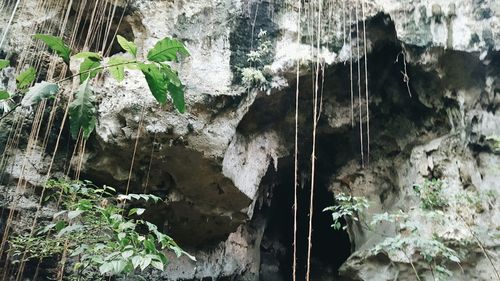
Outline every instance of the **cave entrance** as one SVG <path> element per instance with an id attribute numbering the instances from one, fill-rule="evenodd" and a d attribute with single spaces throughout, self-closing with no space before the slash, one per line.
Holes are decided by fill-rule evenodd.
<path id="1" fill-rule="evenodd" d="M 271 204 L 268 210 L 268 221 L 261 246 L 261 267 L 260 280 L 272 281 L 276 280 L 292 280 L 293 240 L 294 227 L 293 214 L 294 193 L 293 189 L 294 173 L 293 158 L 288 158 L 281 161 L 274 179 L 275 184 Z M 331 206 L 334 202 L 332 193 L 328 191 L 328 181 L 319 178 L 315 189 L 311 260 L 311 280 L 338 280 L 338 270 L 351 254 L 351 246 L 349 238 L 345 231 L 337 231 L 331 228 L 332 221 L 330 213 L 321 212 L 326 207 Z M 306 273 L 309 215 L 310 182 L 307 173 L 302 173 L 298 195 L 297 236 L 297 280 L 303 280 Z"/>

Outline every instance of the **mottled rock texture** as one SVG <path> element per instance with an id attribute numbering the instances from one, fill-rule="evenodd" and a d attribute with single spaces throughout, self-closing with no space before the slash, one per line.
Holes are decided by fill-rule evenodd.
<path id="1" fill-rule="evenodd" d="M 133 152 L 137 148 L 130 183 L 130 191 L 141 192 L 148 181 L 147 191 L 164 196 L 166 203 L 149 210 L 145 215 L 163 228 L 198 258 L 197 262 L 173 259 L 166 273 L 145 275 L 152 280 L 290 280 L 291 227 L 293 183 L 294 105 L 296 63 L 300 59 L 300 181 L 303 189 L 309 188 L 312 95 L 311 88 L 315 49 L 308 40 L 311 18 L 302 13 L 301 30 L 303 38 L 297 43 L 299 1 L 241 0 L 134 0 L 118 4 L 128 9 L 119 32 L 134 40 L 141 56 L 158 40 L 168 35 L 184 41 L 192 56 L 176 66 L 186 87 L 187 114 L 178 114 L 171 106 L 159 107 L 151 95 L 140 71 L 127 70 L 125 82 L 118 83 L 106 75 L 93 87 L 99 94 L 98 125 L 88 144 L 82 174 L 85 178 L 126 190 Z M 349 28 L 354 45 L 363 38 L 355 33 L 355 23 L 343 28 L 349 8 L 353 19 L 358 8 L 360 26 L 363 20 L 359 1 L 324 1 L 321 49 L 318 53 L 325 66 L 322 111 L 318 127 L 317 172 L 317 217 L 325 216 L 319 208 L 333 204 L 333 192 L 346 192 L 369 198 L 373 205 L 360 216 L 367 223 L 374 213 L 403 209 L 418 218 L 418 203 L 411 185 L 438 177 L 447 183 L 446 192 L 451 195 L 465 189 L 483 192 L 500 189 L 500 156 L 487 139 L 500 136 L 500 2 L 493 0 L 366 0 L 365 5 L 367 41 L 359 43 L 368 50 L 369 101 L 362 99 L 354 101 L 354 113 L 367 101 L 370 105 L 371 163 L 363 169 L 360 164 L 359 133 L 359 117 L 351 118 L 349 62 L 353 59 L 356 68 L 357 52 L 349 47 Z M 340 243 L 349 244 L 349 240 L 336 240 L 327 219 L 316 219 L 313 250 L 314 280 L 415 280 L 409 261 L 397 257 L 371 254 L 370 249 L 384 238 L 354 225 L 349 231 L 352 251 L 337 277 L 337 258 L 345 254 Z M 248 66 L 246 54 L 256 47 L 259 30 L 266 31 L 273 47 L 269 71 L 272 77 L 285 79 L 288 85 L 267 93 L 242 87 L 240 69 Z M 58 20 L 50 11 L 40 16 L 31 8 L 44 1 L 26 0 L 18 11 L 2 49 L 5 54 L 20 54 L 29 40 L 27 28 L 34 20 L 56 31 Z M 496 199 L 483 212 L 470 215 L 484 233 L 479 233 L 498 268 L 500 262 L 498 232 L 500 218 L 499 205 Z M 493 269 L 479 249 L 473 248 L 461 268 L 453 266 L 454 280 L 496 280 Z M 463 232 L 450 210 L 451 221 L 446 225 L 428 225 L 429 233 L 451 231 L 465 239 L 471 233 Z M 24 171 L 33 185 L 39 185 L 48 159 L 41 156 L 32 160 L 43 168 Z M 20 156 L 11 158 L 8 187 L 20 176 L 15 162 Z M 433 280 L 424 262 L 414 260 L 423 280 Z M 11 88 L 12 79 L 6 69 L 2 74 L 2 84 Z M 4 27 L 11 16 L 6 9 L 0 18 Z M 394 230 L 386 226 L 376 231 L 394 236 Z M 302 191 L 301 200 L 307 201 L 307 191 Z M 363 114 L 362 125 L 366 128 L 367 118 Z M 405 67 L 410 82 L 404 82 Z M 34 207 L 27 203 L 20 206 L 29 209 Z M 308 223 L 304 216 L 299 224 Z"/>

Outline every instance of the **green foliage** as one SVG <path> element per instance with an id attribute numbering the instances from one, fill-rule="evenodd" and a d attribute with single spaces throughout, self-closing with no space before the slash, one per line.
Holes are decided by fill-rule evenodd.
<path id="1" fill-rule="evenodd" d="M 126 51 L 135 57 L 137 56 L 137 47 L 135 44 L 135 43 L 129 41 L 123 37 L 119 35 L 117 35 L 117 40 L 121 47 Z"/>
<path id="2" fill-rule="evenodd" d="M 33 67 L 29 67 L 29 68 L 20 73 L 16 78 L 16 83 L 18 90 L 23 90 L 32 84 L 36 78 L 36 71 Z"/>
<path id="3" fill-rule="evenodd" d="M 430 239 L 423 235 L 424 229 L 420 229 L 421 226 L 414 221 L 409 215 L 402 211 L 398 213 L 392 214 L 386 213 L 375 215 L 370 225 L 375 225 L 384 221 L 394 224 L 398 233 L 395 237 L 389 237 L 377 245 L 371 250 L 374 255 L 382 252 L 391 255 L 403 254 L 408 260 L 408 262 L 413 264 L 412 259 L 413 255 L 408 253 L 414 253 L 421 257 L 429 266 L 429 268 L 437 273 L 437 280 L 446 280 L 452 275 L 451 271 L 447 268 L 447 263 L 460 263 L 459 253 L 449 246 L 453 241 L 446 241 L 435 234 Z M 444 214 L 439 211 L 431 211 L 424 215 L 430 220 L 443 218 Z"/>
<path id="4" fill-rule="evenodd" d="M 175 39 L 168 38 L 164 38 L 155 44 L 155 45 L 148 53 L 147 57 L 149 61 L 160 63 L 164 62 L 169 61 L 179 60 L 182 56 L 189 56 L 189 52 L 187 50 L 181 42 Z"/>
<path id="5" fill-rule="evenodd" d="M 168 78 L 164 74 L 161 67 L 159 65 L 152 63 L 147 64 L 141 63 L 139 67 L 144 75 L 151 91 L 156 100 L 161 104 L 165 104 L 167 100 L 167 96 Z"/>
<path id="6" fill-rule="evenodd" d="M 114 78 L 119 82 L 123 81 L 125 77 L 125 67 L 130 60 L 127 60 L 126 58 L 118 56 L 115 56 L 109 59 L 109 71 L 113 78 Z"/>
<path id="7" fill-rule="evenodd" d="M 94 129 L 96 124 L 96 116 L 95 118 L 96 109 L 94 105 L 94 101 L 95 99 L 94 94 L 89 84 L 89 78 L 87 78 L 80 86 L 78 90 L 75 95 L 75 99 L 71 103 L 69 106 L 70 126 L 71 136 L 76 139 L 78 137 L 80 130 L 82 130 L 83 136 L 86 140 Z"/>
<path id="8" fill-rule="evenodd" d="M 461 212 L 468 214 L 467 210 L 474 210 L 479 213 L 495 206 L 496 195 L 490 191 L 485 194 L 474 191 L 461 191 L 455 196 L 446 199 L 443 194 L 444 182 L 438 179 L 424 181 L 423 185 L 414 185 L 413 189 L 419 196 L 420 208 L 410 213 L 405 212 L 401 210 L 394 213 L 382 213 L 373 215 L 372 219 L 370 224 L 359 224 L 362 228 L 380 235 L 386 236 L 375 231 L 374 227 L 383 222 L 392 224 L 395 228 L 397 234 L 393 237 L 387 237 L 380 243 L 370 250 L 372 255 L 382 253 L 399 258 L 404 257 L 411 266 L 418 280 L 423 280 L 415 267 L 414 261 L 425 261 L 435 280 L 449 280 L 452 275 L 449 265 L 455 263 L 460 265 L 462 259 L 471 253 L 473 247 L 478 247 L 488 256 L 473 230 L 473 224 L 467 224 Z M 325 209 L 324 211 L 332 211 L 333 228 L 338 230 L 342 227 L 338 219 L 342 218 L 358 221 L 358 212 L 368 207 L 368 201 L 363 197 L 354 197 L 343 194 L 336 196 L 337 205 Z M 438 226 L 454 221 L 449 217 L 461 218 L 464 223 L 463 227 L 467 228 L 475 239 L 464 237 L 457 238 L 453 235 L 449 235 L 453 230 L 447 230 L 442 233 L 429 231 L 427 223 Z M 456 225 L 456 229 L 461 227 Z M 346 229 L 345 225 L 342 229 Z"/>
<path id="9" fill-rule="evenodd" d="M 66 64 L 69 64 L 70 60 L 71 52 L 72 52 L 70 48 L 64 43 L 63 39 L 60 38 L 55 36 L 43 34 L 36 34 L 32 36 L 36 39 L 39 39 L 49 46 L 50 50 L 51 49 L 58 55 L 63 59 Z"/>
<path id="10" fill-rule="evenodd" d="M 38 103 L 43 99 L 51 98 L 55 96 L 55 95 L 59 90 L 59 86 L 56 84 L 43 81 L 39 83 L 37 83 L 32 87 L 31 87 L 21 101 L 21 105 L 27 107 L 32 106 Z"/>
<path id="11" fill-rule="evenodd" d="M 247 61 L 249 64 L 249 66 L 240 69 L 242 80 L 243 85 L 248 89 L 254 88 L 258 88 L 262 91 L 267 91 L 271 89 L 271 84 L 270 65 L 267 64 L 271 62 L 272 49 L 272 45 L 271 41 L 267 39 L 267 34 L 265 31 L 261 30 L 258 35 L 259 43 L 257 49 L 252 51 L 247 54 Z"/>
<path id="12" fill-rule="evenodd" d="M 428 210 L 438 209 L 442 209 L 448 205 L 447 199 L 443 196 L 442 191 L 444 184 L 441 180 L 437 179 L 430 180 L 425 180 L 424 185 L 414 185 L 413 188 L 414 190 L 420 197 L 422 208 Z"/>
<path id="13" fill-rule="evenodd" d="M 342 193 L 340 193 L 335 197 L 337 204 L 333 206 L 325 208 L 323 211 L 332 211 L 332 216 L 333 222 L 332 226 L 335 230 L 339 230 L 341 228 L 341 224 L 339 220 L 342 218 L 346 219 L 351 219 L 355 221 L 359 221 L 358 214 L 369 206 L 368 200 L 363 197 L 356 197 Z M 343 225 L 342 229 L 346 229 L 348 227 Z"/>
<path id="14" fill-rule="evenodd" d="M 124 57 L 118 56 L 110 58 L 106 64 L 103 63 L 104 59 L 100 54 L 92 52 L 83 52 L 75 54 L 73 57 L 77 59 L 84 59 L 81 63 L 78 75 L 80 79 L 81 86 L 75 95 L 75 99 L 70 105 L 70 110 L 69 114 L 72 137 L 76 138 L 81 130 L 83 131 L 83 136 L 86 140 L 94 130 L 96 123 L 96 110 L 94 104 L 94 95 L 89 86 L 90 81 L 103 71 L 108 70 L 111 76 L 120 82 L 124 80 L 125 76 L 125 68 L 136 69 L 140 69 L 144 75 L 150 90 L 157 101 L 162 105 L 166 103 L 169 95 L 175 108 L 181 113 L 185 112 L 184 88 L 177 74 L 166 62 L 178 60 L 182 57 L 189 56 L 189 53 L 181 42 L 175 39 L 168 38 L 164 38 L 157 43 L 148 53 L 148 61 L 131 60 Z M 50 35 L 37 34 L 34 37 L 43 41 L 53 50 L 69 64 L 72 51 L 61 39 Z M 121 47 L 135 58 L 137 55 L 137 46 L 132 42 L 128 41 L 123 37 L 118 35 L 117 40 Z"/>
<path id="15" fill-rule="evenodd" d="M 4 90 L 0 90 L 0 100 L 10 99 L 8 98 L 10 98 L 10 94 L 6 91 Z"/>
<path id="16" fill-rule="evenodd" d="M 133 274 L 137 270 L 143 271 L 149 268 L 155 268 L 163 271 L 168 262 L 164 250 L 172 250 L 178 257 L 185 255 L 191 259 L 196 259 L 181 249 L 171 237 L 159 231 L 155 225 L 143 220 L 134 218 L 143 214 L 145 209 L 136 208 L 129 211 L 127 216 L 124 215 L 127 201 L 143 200 L 157 202 L 162 201 L 158 196 L 143 194 L 133 194 L 116 196 L 113 188 L 105 186 L 101 188 L 93 185 L 89 182 L 53 180 L 49 180 L 46 185 L 49 195 L 44 198 L 44 202 L 60 200 L 62 210 L 54 215 L 54 222 L 39 227 L 35 235 L 21 235 L 13 236 L 9 241 L 11 254 L 18 258 L 23 257 L 27 260 L 48 258 L 57 256 L 62 254 L 66 247 L 66 252 L 72 261 L 72 275 L 87 280 L 105 280 L 110 276 L 120 276 Z M 96 271 L 101 274 L 96 278 Z"/>
<path id="17" fill-rule="evenodd" d="M 80 83 L 82 83 L 87 80 L 96 77 L 98 73 L 102 70 L 100 58 L 92 57 L 86 57 L 82 63 L 80 65 Z"/>
<path id="18" fill-rule="evenodd" d="M 10 61 L 4 59 L 0 59 L 0 70 L 1 70 L 9 66 L 10 65 Z"/>

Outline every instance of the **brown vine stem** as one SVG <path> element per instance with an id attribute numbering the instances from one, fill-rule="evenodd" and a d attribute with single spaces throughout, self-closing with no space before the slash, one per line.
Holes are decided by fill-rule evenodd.
<path id="1" fill-rule="evenodd" d="M 300 59 L 297 60 L 296 79 L 295 107 L 295 139 L 294 162 L 294 223 L 293 246 L 293 262 L 292 266 L 293 276 L 293 281 L 296 281 L 297 257 L 297 224 L 298 202 L 298 164 L 298 137 L 299 123 L 298 119 L 299 111 L 299 89 L 300 67 Z M 299 0 L 298 30 L 297 35 L 297 42 L 300 43 L 300 38 L 301 34 L 300 30 L 301 24 L 301 1 Z"/>

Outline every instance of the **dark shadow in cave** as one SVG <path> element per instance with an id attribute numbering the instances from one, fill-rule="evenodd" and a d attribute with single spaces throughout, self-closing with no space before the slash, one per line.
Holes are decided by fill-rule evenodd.
<path id="1" fill-rule="evenodd" d="M 275 183 L 271 206 L 266 210 L 268 219 L 267 226 L 261 246 L 261 267 L 260 280 L 272 281 L 277 280 L 292 280 L 293 232 L 294 227 L 293 220 L 293 209 L 294 197 L 293 186 L 294 177 L 293 156 L 281 160 L 278 169 L 279 173 L 272 175 Z M 334 202 L 333 196 L 328 190 L 328 181 L 319 180 L 316 186 L 314 204 L 313 231 L 312 238 L 312 268 L 311 279 L 326 274 L 333 277 L 337 277 L 339 268 L 351 254 L 351 245 L 347 233 L 343 231 L 336 231 L 331 228 L 331 214 L 322 212 L 325 207 L 331 206 Z M 309 217 L 310 182 L 307 173 L 303 173 L 300 183 L 298 198 L 297 258 L 297 276 L 299 280 L 303 279 L 306 272 L 308 227 Z"/>

